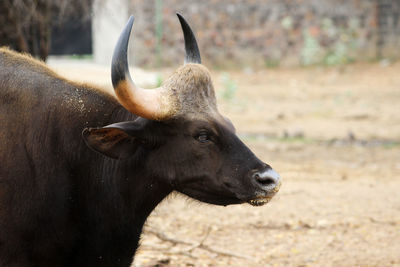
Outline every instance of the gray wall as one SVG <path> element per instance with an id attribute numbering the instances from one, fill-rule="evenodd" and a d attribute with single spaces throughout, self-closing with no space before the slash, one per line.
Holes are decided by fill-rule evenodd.
<path id="1" fill-rule="evenodd" d="M 107 65 L 111 63 L 112 53 L 117 40 L 122 29 L 125 25 L 128 19 L 129 9 L 128 10 L 129 2 L 126 0 L 95 0 L 93 6 L 93 19 L 92 23 L 93 43 L 93 55 L 96 63 L 107 64 Z"/>

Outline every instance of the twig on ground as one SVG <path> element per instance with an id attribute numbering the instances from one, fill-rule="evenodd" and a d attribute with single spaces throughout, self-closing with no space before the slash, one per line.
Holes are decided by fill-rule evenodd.
<path id="1" fill-rule="evenodd" d="M 168 248 L 162 247 L 157 247 L 149 245 L 142 245 L 141 247 L 140 245 L 140 250 L 157 251 L 164 253 L 162 254 L 171 255 L 182 255 L 195 259 L 197 259 L 197 257 L 193 255 L 188 252 L 184 251 L 168 251 Z"/>
<path id="2" fill-rule="evenodd" d="M 211 227 L 208 227 L 204 236 L 201 241 L 197 244 L 190 247 L 186 250 L 184 251 L 190 252 L 197 248 L 201 247 L 206 239 L 207 239 L 211 231 Z"/>
<path id="3" fill-rule="evenodd" d="M 177 239 L 170 237 L 169 237 L 163 233 L 160 232 L 150 228 L 146 228 L 145 231 L 147 233 L 149 233 L 154 235 L 161 240 L 169 242 L 175 244 L 193 245 L 192 243 L 185 241 Z"/>
<path id="4" fill-rule="evenodd" d="M 167 254 L 182 254 L 190 257 L 194 257 L 188 252 L 190 252 L 197 248 L 201 249 L 223 256 L 240 258 L 255 262 L 255 259 L 252 258 L 248 256 L 228 251 L 213 248 L 209 246 L 204 244 L 205 241 L 208 237 L 211 231 L 211 228 L 209 227 L 206 232 L 205 236 L 202 239 L 198 244 L 194 244 L 191 242 L 186 241 L 177 239 L 172 237 L 170 237 L 156 230 L 149 228 L 148 228 L 144 231 L 148 233 L 154 235 L 161 240 L 169 242 L 175 244 L 181 244 L 190 246 L 190 248 L 184 250 L 172 252 L 168 252 Z"/>

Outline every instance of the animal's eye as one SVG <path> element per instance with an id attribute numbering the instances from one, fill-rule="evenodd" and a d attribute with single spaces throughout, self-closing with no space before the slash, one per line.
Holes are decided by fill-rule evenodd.
<path id="1" fill-rule="evenodd" d="M 209 135 L 205 132 L 202 132 L 198 134 L 196 138 L 199 142 L 204 143 L 210 141 L 210 139 Z"/>

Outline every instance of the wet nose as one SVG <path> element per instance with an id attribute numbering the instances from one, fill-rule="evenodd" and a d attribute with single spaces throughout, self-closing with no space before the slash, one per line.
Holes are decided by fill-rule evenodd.
<path id="1" fill-rule="evenodd" d="M 281 180 L 280 176 L 277 172 L 270 168 L 263 169 L 265 170 L 255 172 L 252 176 L 255 181 L 259 186 L 265 190 L 271 190 L 275 188 L 280 185 L 280 180 Z"/>

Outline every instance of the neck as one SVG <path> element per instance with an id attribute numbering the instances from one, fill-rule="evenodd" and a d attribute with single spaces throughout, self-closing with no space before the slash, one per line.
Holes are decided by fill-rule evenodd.
<path id="1" fill-rule="evenodd" d="M 149 214 L 161 200 L 173 190 L 168 184 L 164 183 L 159 179 L 146 172 L 145 166 L 147 161 L 147 150 L 139 148 L 132 157 L 124 160 L 116 160 L 107 158 L 103 158 L 103 166 L 114 174 L 111 179 L 115 179 L 115 182 L 118 183 L 119 191 L 124 202 L 128 207 L 135 208 L 135 210 L 131 210 L 136 214 L 140 214 L 141 218 L 145 215 L 146 219 Z M 110 123 L 135 120 L 137 116 L 129 112 L 121 106 L 120 106 L 113 111 Z M 107 170 L 103 175 L 108 175 Z"/>
<path id="2" fill-rule="evenodd" d="M 152 211 L 172 190 L 170 185 L 148 173 L 145 168 L 147 157 L 146 149 L 140 149 L 130 158 L 122 160 L 111 159 L 92 151 L 88 148 L 82 148 L 83 153 L 79 157 L 79 173 L 76 177 L 75 183 L 78 189 L 76 194 L 75 213 L 76 219 L 81 224 L 82 238 L 82 251 L 88 250 L 92 253 L 102 255 L 103 259 L 107 258 L 115 258 L 117 254 L 121 258 L 126 257 L 130 259 L 137 247 L 144 222 Z M 104 125 L 115 122 L 133 120 L 137 117 L 120 107 L 116 107 Z"/>
<path id="3" fill-rule="evenodd" d="M 92 260 L 102 256 L 102 262 L 116 267 L 114 260 L 118 258 L 131 260 L 137 248 L 144 223 L 151 212 L 172 190 L 171 186 L 147 174 L 144 170 L 143 160 L 146 160 L 145 155 L 134 155 L 131 159 L 123 160 L 113 160 L 99 155 L 91 162 L 98 167 L 93 167 L 88 175 L 77 178 L 83 180 L 79 186 L 80 190 L 83 194 L 79 196 L 76 205 L 76 219 L 79 223 L 82 238 L 80 250 L 83 255 L 92 255 Z"/>

